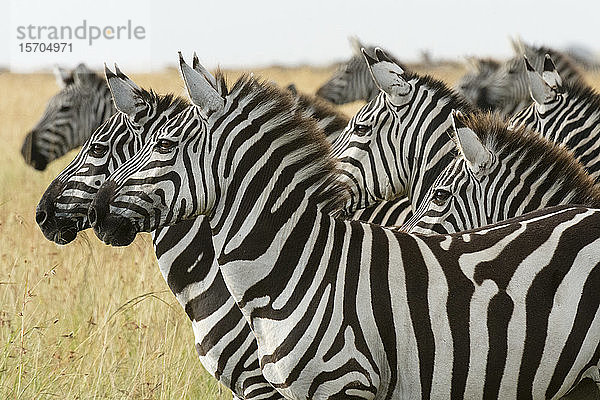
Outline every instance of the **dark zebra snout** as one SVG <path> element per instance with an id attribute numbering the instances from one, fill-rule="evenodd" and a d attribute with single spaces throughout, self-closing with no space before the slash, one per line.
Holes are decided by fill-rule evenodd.
<path id="1" fill-rule="evenodd" d="M 102 185 L 95 197 L 88 211 L 88 220 L 98 238 L 107 244 L 115 246 L 126 246 L 133 242 L 137 231 L 133 223 L 127 218 L 117 215 L 110 214 L 110 203 L 114 196 L 116 184 L 109 181 Z"/>
<path id="2" fill-rule="evenodd" d="M 66 244 L 74 240 L 77 235 L 78 230 L 75 221 L 68 219 L 56 217 L 56 199 L 62 192 L 65 186 L 62 182 L 55 180 L 50 184 L 37 205 L 35 219 L 42 232 L 47 239 L 62 245 Z"/>
<path id="3" fill-rule="evenodd" d="M 21 149 L 21 153 L 26 163 L 32 166 L 37 170 L 42 171 L 48 166 L 49 160 L 45 156 L 40 153 L 38 145 L 36 143 L 36 131 L 32 131 L 27 134 L 25 138 Z"/>

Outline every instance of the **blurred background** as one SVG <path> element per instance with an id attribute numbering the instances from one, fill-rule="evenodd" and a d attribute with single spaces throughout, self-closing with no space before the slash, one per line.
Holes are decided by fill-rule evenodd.
<path id="1" fill-rule="evenodd" d="M 0 15 L 0 65 L 15 72 L 38 71 L 55 65 L 73 66 L 84 60 L 92 67 L 100 67 L 102 63 L 118 61 L 126 70 L 137 72 L 152 72 L 175 63 L 176 51 L 197 52 L 208 67 L 257 67 L 274 65 L 296 66 L 308 64 L 322 66 L 346 58 L 349 53 L 346 37 L 355 35 L 366 43 L 382 45 L 407 62 L 419 61 L 425 55 L 433 59 L 458 59 L 465 55 L 504 57 L 512 54 L 508 36 L 520 36 L 529 43 L 545 45 L 560 49 L 576 48 L 594 53 L 600 49 L 598 19 L 600 3 L 593 1 L 487 1 L 463 0 L 455 1 L 433 0 L 416 1 L 308 0 L 293 2 L 272 0 L 240 1 L 183 1 L 107 0 L 94 2 L 74 0 L 8 0 L 8 9 Z M 72 52 L 23 52 L 20 43 L 50 40 L 19 39 L 18 27 L 54 27 L 68 26 L 74 30 L 85 21 L 87 27 L 110 28 L 131 25 L 143 28 L 144 38 L 96 39 L 89 43 L 89 36 L 95 33 L 87 30 L 87 38 L 55 41 L 72 43 Z"/>

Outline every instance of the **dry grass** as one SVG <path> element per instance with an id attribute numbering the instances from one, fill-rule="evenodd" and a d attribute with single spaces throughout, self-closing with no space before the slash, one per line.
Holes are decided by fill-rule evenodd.
<path id="1" fill-rule="evenodd" d="M 47 185 L 76 153 L 51 164 L 47 171 L 40 173 L 25 165 L 20 154 L 22 138 L 40 116 L 47 100 L 57 89 L 52 76 L 44 74 L 30 75 L 2 74 L 0 78 L 0 115 L 1 125 L 0 168 L 0 329 L 0 399 L 65 399 L 117 398 L 138 399 L 231 398 L 230 394 L 205 372 L 197 359 L 193 344 L 193 336 L 188 319 L 168 289 L 157 268 L 149 236 L 143 234 L 128 248 L 120 249 L 104 246 L 90 232 L 82 232 L 74 243 L 64 247 L 57 246 L 45 239 L 34 222 L 34 208 Z M 332 73 L 333 69 L 298 68 L 294 69 L 270 68 L 255 73 L 284 85 L 293 81 L 301 91 L 312 92 Z M 161 74 L 134 75 L 134 80 L 146 87 L 153 87 L 156 91 L 181 93 L 183 87 L 175 69 Z M 462 70 L 440 68 L 429 72 L 451 83 L 460 75 Z M 342 109 L 350 115 L 362 104 L 351 104 Z M 232 71 L 232 80 L 240 71 Z M 594 76 L 594 82 L 600 82 L 600 76 Z"/>

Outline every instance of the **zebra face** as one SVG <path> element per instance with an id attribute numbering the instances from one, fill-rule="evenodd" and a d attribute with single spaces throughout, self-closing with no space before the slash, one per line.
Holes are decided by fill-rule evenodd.
<path id="1" fill-rule="evenodd" d="M 458 158 L 453 161 L 442 173 L 428 192 L 422 204 L 402 229 L 414 233 L 432 234 L 431 233 L 445 234 L 467 230 L 487 224 L 486 211 L 483 209 L 486 179 L 477 179 L 464 158 Z"/>
<path id="2" fill-rule="evenodd" d="M 473 66 L 473 70 L 465 74 L 456 84 L 455 89 L 474 105 L 480 109 L 485 110 L 491 110 L 494 106 L 488 103 L 487 94 L 487 87 L 492 76 L 500 67 L 500 63 L 491 59 L 473 59 L 471 61 Z"/>
<path id="3" fill-rule="evenodd" d="M 206 122 L 195 107 L 191 107 L 164 126 L 135 156 L 119 167 L 101 187 L 94 199 L 88 215 L 90 222 L 98 237 L 106 243 L 116 246 L 127 245 L 133 241 L 137 232 L 144 231 L 149 232 L 163 226 L 178 222 L 175 218 L 179 220 L 210 212 L 212 207 L 216 183 L 204 179 L 204 170 L 211 168 L 201 162 L 192 162 L 194 153 L 198 151 L 206 155 L 205 160 L 210 160 L 214 147 L 207 146 Z M 182 174 L 176 171 L 189 171 Z"/>
<path id="4" fill-rule="evenodd" d="M 138 151 L 146 140 L 170 118 L 174 118 L 188 103 L 181 99 L 170 96 L 159 96 L 141 89 L 119 71 L 119 75 L 115 75 L 107 69 L 107 77 L 113 93 L 115 103 L 120 110 L 98 128 L 86 142 L 77 156 L 53 182 L 43 196 L 37 208 L 36 219 L 45 236 L 49 239 L 61 244 L 66 244 L 75 238 L 78 231 L 89 228 L 88 209 L 96 192 L 110 174 Z"/>
<path id="5" fill-rule="evenodd" d="M 110 103 L 105 81 L 84 66 L 79 66 L 71 75 L 63 77 L 65 86 L 62 90 L 50 99 L 42 117 L 36 125 L 26 136 L 21 151 L 26 162 L 38 170 L 44 170 L 49 162 L 60 157 L 70 150 L 82 144 L 85 138 L 89 137 L 89 133 L 95 129 L 104 118 L 104 114 Z"/>
<path id="6" fill-rule="evenodd" d="M 374 86 L 361 54 L 356 54 L 349 61 L 339 67 L 336 73 L 324 84 L 317 90 L 316 95 L 326 100 L 335 104 L 344 104 L 359 100 L 370 100 L 373 95 L 378 93 Z"/>

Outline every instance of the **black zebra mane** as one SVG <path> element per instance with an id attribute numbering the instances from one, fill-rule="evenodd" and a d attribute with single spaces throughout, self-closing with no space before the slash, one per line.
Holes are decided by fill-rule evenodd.
<path id="1" fill-rule="evenodd" d="M 135 94 L 139 96 L 141 100 L 152 107 L 158 114 L 171 108 L 176 115 L 186 109 L 190 104 L 188 100 L 180 96 L 175 95 L 171 93 L 165 94 L 157 94 L 153 89 L 148 90 L 142 88 L 134 90 Z"/>
<path id="2" fill-rule="evenodd" d="M 563 83 L 563 91 L 567 94 L 569 98 L 576 98 L 578 102 L 582 102 L 586 104 L 586 109 L 593 109 L 596 111 L 600 111 L 600 94 L 592 87 L 583 81 L 573 81 L 569 82 Z"/>
<path id="3" fill-rule="evenodd" d="M 252 103 L 258 105 L 270 104 L 269 114 L 276 115 L 277 126 L 266 134 L 274 134 L 273 141 L 277 140 L 280 144 L 278 149 L 284 150 L 289 157 L 282 157 L 283 164 L 287 158 L 296 161 L 303 159 L 311 159 L 308 163 L 301 165 L 295 162 L 293 167 L 290 162 L 289 168 L 284 168 L 294 174 L 296 183 L 298 179 L 312 182 L 319 187 L 315 198 L 316 202 L 321 205 L 324 212 L 330 213 L 341 212 L 349 194 L 348 187 L 337 179 L 336 160 L 331 156 L 330 145 L 322 131 L 318 128 L 316 120 L 297 111 L 296 100 L 291 92 L 274 84 L 244 73 L 228 90 L 225 76 L 218 70 L 215 76 L 218 86 L 224 89 L 221 93 L 226 93 L 237 101 L 250 96 Z"/>
<path id="4" fill-rule="evenodd" d="M 440 80 L 429 75 L 425 74 L 422 75 L 415 72 L 405 71 L 402 77 L 407 81 L 416 80 L 440 94 L 444 97 L 449 98 L 455 109 L 459 110 L 464 113 L 474 113 L 476 109 L 464 96 L 448 86 L 447 84 Z"/>
<path id="5" fill-rule="evenodd" d="M 556 178 L 556 185 L 571 188 L 575 195 L 571 200 L 570 204 L 581 204 L 589 206 L 600 207 L 600 188 L 595 184 L 595 180 L 588 174 L 582 164 L 575 158 L 570 150 L 547 139 L 534 131 L 522 126 L 514 129 L 508 129 L 508 123 L 497 113 L 481 112 L 476 114 L 457 116 L 467 127 L 474 131 L 485 147 L 493 153 L 497 154 L 501 151 L 520 154 L 519 160 L 521 164 L 530 165 L 539 165 L 541 171 L 550 171 L 549 175 Z M 457 142 L 454 131 L 450 129 L 451 134 L 455 142 Z"/>

